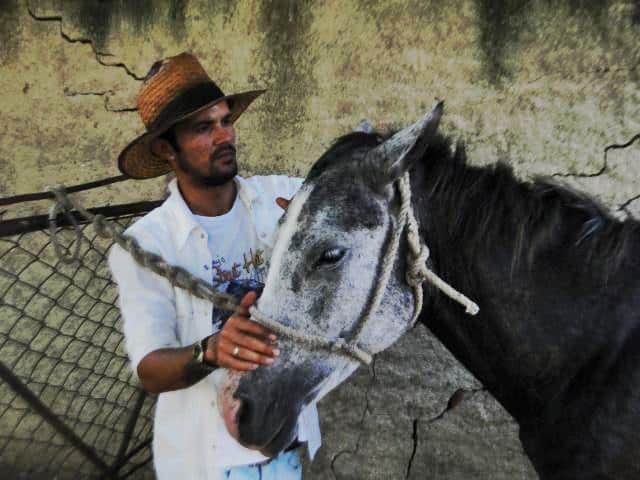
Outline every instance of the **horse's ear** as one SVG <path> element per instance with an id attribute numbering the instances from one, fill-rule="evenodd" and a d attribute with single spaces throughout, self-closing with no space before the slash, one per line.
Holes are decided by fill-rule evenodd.
<path id="1" fill-rule="evenodd" d="M 369 172 L 373 172 L 379 187 L 384 187 L 401 176 L 418 160 L 422 157 L 436 132 L 443 112 L 443 102 L 439 101 L 434 108 L 419 121 L 397 133 L 367 154 L 365 164 Z"/>
<path id="2" fill-rule="evenodd" d="M 393 181 L 401 176 L 417 161 L 422 158 L 426 150 L 437 130 L 443 111 L 443 102 L 441 101 L 436 104 L 433 110 L 424 116 L 420 121 L 415 124 L 417 127 L 412 139 L 410 136 L 407 140 L 407 145 L 395 161 L 390 162 L 387 167 L 387 174 L 389 181 Z"/>

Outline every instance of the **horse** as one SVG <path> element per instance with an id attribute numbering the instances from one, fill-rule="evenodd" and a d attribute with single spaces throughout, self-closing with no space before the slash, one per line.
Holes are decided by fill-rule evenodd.
<path id="1" fill-rule="evenodd" d="M 264 290 L 254 311 L 289 335 L 280 335 L 281 355 L 272 366 L 229 379 L 227 393 L 221 401 L 227 426 L 242 443 L 271 456 L 285 449 L 297 436 L 296 420 L 300 412 L 347 378 L 361 364 L 355 351 L 373 354 L 383 350 L 411 328 L 415 315 L 480 382 L 516 420 L 524 450 L 541 479 L 640 479 L 640 321 L 640 221 L 616 218 L 592 197 L 546 179 L 518 180 L 508 165 L 473 166 L 467 162 L 464 146 L 437 132 L 443 105 L 439 106 L 416 123 L 388 137 L 375 133 L 353 132 L 342 137 L 314 163 L 304 183 L 283 214 Z M 479 314 L 473 317 L 432 282 L 419 285 L 425 302 L 421 309 L 406 274 L 413 266 L 400 190 L 402 178 L 407 181 L 414 221 L 428 268 L 479 304 Z M 326 339 L 324 343 L 299 341 L 309 337 Z M 397 236 L 401 234 L 395 252 L 391 247 Z"/>

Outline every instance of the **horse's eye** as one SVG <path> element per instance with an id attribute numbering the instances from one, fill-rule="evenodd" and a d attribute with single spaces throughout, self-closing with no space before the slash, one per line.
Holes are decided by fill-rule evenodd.
<path id="1" fill-rule="evenodd" d="M 318 260 L 317 266 L 327 266 L 335 264 L 343 258 L 346 252 L 346 249 L 335 247 L 328 249 L 324 251 Z"/>

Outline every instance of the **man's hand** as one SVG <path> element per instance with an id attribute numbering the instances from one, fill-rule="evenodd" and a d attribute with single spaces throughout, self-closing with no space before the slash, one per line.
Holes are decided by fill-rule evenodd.
<path id="1" fill-rule="evenodd" d="M 271 365 L 280 352 L 276 346 L 277 337 L 271 331 L 259 324 L 249 319 L 249 307 L 255 302 L 257 297 L 256 292 L 248 292 L 243 298 L 232 316 L 227 319 L 221 331 L 217 334 L 209 337 L 207 348 L 204 354 L 206 362 L 226 368 L 242 371 L 253 371 L 261 365 Z"/>
<path id="2" fill-rule="evenodd" d="M 277 205 L 284 210 L 286 210 L 288 207 L 291 201 L 291 199 L 287 199 L 282 197 L 277 197 L 276 200 L 275 199 Z"/>

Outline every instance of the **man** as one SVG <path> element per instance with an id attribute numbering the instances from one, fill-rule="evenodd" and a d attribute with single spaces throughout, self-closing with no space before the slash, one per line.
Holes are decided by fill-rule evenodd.
<path id="1" fill-rule="evenodd" d="M 219 288 L 259 286 L 264 277 L 278 219 L 288 200 L 300 186 L 301 180 L 280 176 L 241 178 L 237 174 L 234 122 L 262 90 L 226 96 L 209 77 L 193 54 L 183 54 L 154 63 L 140 90 L 137 104 L 147 132 L 130 143 L 118 158 L 120 171 L 134 178 L 149 178 L 173 171 L 176 177 L 169 185 L 170 196 L 163 204 L 130 227 L 126 233 L 136 238 L 143 248 L 158 254 L 170 264 L 184 268 L 192 274 L 215 284 Z M 156 473 L 159 479 L 275 478 L 302 478 L 297 449 L 292 449 L 273 459 L 240 445 L 227 431 L 217 407 L 218 388 L 227 372 L 268 368 L 278 357 L 277 339 L 274 334 L 248 318 L 248 308 L 256 299 L 256 292 L 246 293 L 235 313 L 223 322 L 222 312 L 139 265 L 121 247 L 115 246 L 110 253 L 109 264 L 118 287 L 127 349 L 133 369 L 148 392 L 159 393 L 155 416 L 153 448 Z M 307 443 L 311 457 L 319 446 L 320 438 L 316 408 L 312 405 L 301 414 L 298 426 L 298 441 Z"/>

